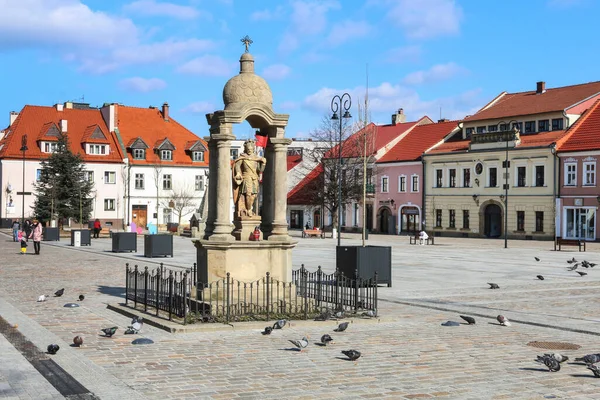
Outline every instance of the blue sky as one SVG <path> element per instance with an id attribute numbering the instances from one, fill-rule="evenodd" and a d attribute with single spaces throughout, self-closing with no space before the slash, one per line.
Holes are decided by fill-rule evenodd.
<path id="1" fill-rule="evenodd" d="M 58 102 L 82 100 L 96 107 L 108 101 L 143 107 L 169 102 L 172 116 L 201 137 L 209 134 L 204 114 L 223 108 L 222 89 L 227 80 L 239 72 L 239 58 L 245 49 L 239 39 L 248 34 L 254 42 L 249 51 L 254 55 L 256 72 L 268 81 L 273 92 L 275 112 L 290 114 L 287 137 L 307 137 L 329 111 L 332 96 L 347 91 L 353 96 L 353 114 L 357 116 L 356 104 L 364 99 L 368 64 L 371 120 L 389 124 L 391 114 L 401 106 L 411 121 L 427 115 L 436 120 L 441 116 L 453 119 L 471 114 L 502 91 L 534 90 L 536 81 L 543 80 L 552 87 L 600 80 L 595 28 L 600 10 L 600 2 L 593 0 L 515 0 L 493 1 L 467 0 L 312 0 L 252 1 L 230 0 L 0 0 L 0 114 L 1 126 L 7 126 L 9 111 L 19 111 L 25 104 L 50 105 Z M 252 133 L 246 124 L 233 131 L 242 138 Z"/>

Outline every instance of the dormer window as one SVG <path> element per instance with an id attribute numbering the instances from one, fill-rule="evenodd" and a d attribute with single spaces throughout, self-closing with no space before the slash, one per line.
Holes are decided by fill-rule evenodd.
<path id="1" fill-rule="evenodd" d="M 192 152 L 192 160 L 196 162 L 200 162 L 204 161 L 204 152 L 200 151 L 196 151 Z"/>
<path id="2" fill-rule="evenodd" d="M 108 154 L 108 145 L 98 144 L 88 144 L 88 149 L 87 154 L 96 155 L 104 155 Z"/>
<path id="3" fill-rule="evenodd" d="M 42 142 L 42 151 L 45 153 L 54 153 L 57 149 L 58 143 L 54 142 Z"/>
<path id="4" fill-rule="evenodd" d="M 139 160 L 145 160 L 146 157 L 145 150 L 146 149 L 136 148 L 132 150 L 133 156 L 134 159 Z"/>
<path id="5" fill-rule="evenodd" d="M 161 160 L 166 161 L 172 161 L 172 150 L 160 150 L 160 156 Z"/>

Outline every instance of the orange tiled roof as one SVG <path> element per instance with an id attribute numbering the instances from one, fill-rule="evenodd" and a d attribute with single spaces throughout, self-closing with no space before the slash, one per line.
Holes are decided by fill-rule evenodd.
<path id="1" fill-rule="evenodd" d="M 106 136 L 103 138 L 93 138 L 91 137 L 99 126 L 97 125 L 91 125 L 86 128 L 86 129 L 81 140 L 81 143 L 92 143 L 105 144 L 109 144 L 109 140 Z"/>
<path id="2" fill-rule="evenodd" d="M 56 136 L 38 136 L 46 134 L 47 130 L 53 123 L 58 129 L 61 120 L 67 120 L 67 132 L 71 150 L 75 153 L 79 153 L 85 162 L 122 162 L 123 157 L 120 148 L 114 135 L 110 134 L 99 109 L 86 109 L 64 108 L 61 112 L 54 107 L 25 105 L 12 125 L 6 129 L 7 133 L 0 143 L 0 158 L 22 158 L 21 147 L 21 139 L 24 134 L 28 134 L 28 149 L 25 153 L 25 158 L 36 160 L 49 158 L 49 154 L 41 152 L 38 141 L 56 141 Z M 106 155 L 94 155 L 86 154 L 81 141 L 90 125 L 99 126 L 103 133 L 108 139 L 111 151 Z"/>
<path id="3" fill-rule="evenodd" d="M 523 92 L 502 94 L 497 97 L 488 108 L 480 110 L 475 114 L 466 118 L 465 122 L 521 116 L 548 112 L 561 111 L 583 100 L 591 97 L 600 94 L 600 82 L 592 82 L 588 83 L 547 89 L 543 94 L 537 94 L 535 90 Z"/>
<path id="4" fill-rule="evenodd" d="M 569 133 L 557 143 L 557 148 L 559 152 L 575 151 L 596 150 L 600 149 L 600 100 L 599 100 L 583 114 L 569 130 Z"/>
<path id="5" fill-rule="evenodd" d="M 314 191 L 319 189 L 314 185 L 320 185 L 322 181 L 322 176 L 324 173 L 324 169 L 322 164 L 318 164 L 315 168 L 306 175 L 292 190 L 288 192 L 287 201 L 289 205 L 314 205 L 316 200 L 317 200 L 314 195 Z"/>
<path id="6" fill-rule="evenodd" d="M 161 110 L 154 108 L 141 108 L 118 105 L 115 105 L 116 111 L 118 129 L 124 143 L 132 143 L 138 137 L 142 138 L 145 143 L 151 143 L 157 146 L 161 144 L 166 137 L 174 145 L 175 149 L 173 152 L 173 161 L 161 161 L 156 153 L 150 149 L 146 153 L 146 160 L 141 160 L 133 159 L 132 155 L 128 152 L 128 156 L 132 164 L 155 164 L 160 162 L 164 165 L 190 165 L 208 167 L 209 157 L 208 151 L 205 155 L 203 162 L 193 162 L 190 154 L 186 150 L 186 144 L 189 142 L 201 141 L 205 148 L 209 148 L 205 141 L 177 122 L 170 115 L 168 122 L 164 119 Z"/>
<path id="7" fill-rule="evenodd" d="M 457 125 L 458 121 L 450 121 L 448 122 L 437 123 L 431 124 L 419 125 L 415 127 L 399 142 L 391 149 L 382 156 L 378 161 L 379 163 L 402 161 L 419 161 L 423 152 L 442 140 L 455 129 L 457 129 Z"/>

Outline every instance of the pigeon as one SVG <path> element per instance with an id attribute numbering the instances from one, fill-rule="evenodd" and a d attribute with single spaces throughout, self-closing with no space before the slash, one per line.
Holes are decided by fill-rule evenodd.
<path id="1" fill-rule="evenodd" d="M 264 328 L 264 331 L 260 332 L 264 335 L 270 335 L 273 329 L 271 326 L 268 326 Z"/>
<path id="2" fill-rule="evenodd" d="M 109 327 L 111 328 L 106 328 L 100 330 L 105 334 L 106 337 L 112 337 L 115 333 L 117 331 L 118 327 Z"/>
<path id="3" fill-rule="evenodd" d="M 333 330 L 336 332 L 341 332 L 345 331 L 348 327 L 349 326 L 349 322 L 342 322 L 344 323 L 340 323 L 336 329 Z"/>
<path id="4" fill-rule="evenodd" d="M 288 340 L 298 348 L 301 353 L 302 351 L 302 350 L 308 346 L 309 342 L 308 343 L 308 339 L 306 336 L 302 338 L 304 339 L 298 340 Z"/>
<path id="5" fill-rule="evenodd" d="M 499 285 L 498 285 L 495 283 L 488 283 L 489 286 L 490 284 L 490 289 L 498 289 L 500 288 Z"/>
<path id="6" fill-rule="evenodd" d="M 335 316 L 336 319 L 341 319 L 345 317 L 345 312 L 342 310 L 335 312 L 334 316 Z"/>
<path id="7" fill-rule="evenodd" d="M 580 276 L 584 276 L 588 274 L 587 273 L 582 271 L 574 271 L 577 272 Z"/>
<path id="8" fill-rule="evenodd" d="M 595 364 L 599 362 L 600 362 L 600 353 L 595 353 L 597 354 L 589 354 L 584 356 L 580 358 L 575 358 L 575 360 L 573 361 L 579 362 L 583 362 L 586 364 Z"/>
<path id="9" fill-rule="evenodd" d="M 450 321 L 450 320 L 441 324 L 442 326 L 455 327 L 460 326 L 460 323 L 459 323 L 455 321 Z"/>
<path id="10" fill-rule="evenodd" d="M 571 267 L 567 267 L 567 270 L 572 271 L 577 269 L 579 265 L 579 263 L 577 263 L 573 264 Z"/>
<path id="11" fill-rule="evenodd" d="M 566 260 L 568 261 L 566 262 L 570 264 L 577 263 L 577 261 L 574 257 L 570 260 Z"/>
<path id="12" fill-rule="evenodd" d="M 65 289 L 63 288 L 61 289 L 56 291 L 54 294 L 56 297 L 61 297 L 64 293 Z"/>
<path id="13" fill-rule="evenodd" d="M 541 275 L 537 275 L 537 278 L 540 280 L 544 280 L 545 278 Z"/>
<path id="14" fill-rule="evenodd" d="M 545 356 L 537 356 L 536 362 L 544 364 L 548 368 L 550 372 L 556 372 L 560 370 L 561 369 L 559 361 L 557 361 L 554 357 L 547 355 L 543 355 Z"/>
<path id="15" fill-rule="evenodd" d="M 47 352 L 52 355 L 56 354 L 59 350 L 59 345 L 55 344 L 49 344 L 47 348 Z"/>
<path id="16" fill-rule="evenodd" d="M 562 363 L 569 360 L 569 358 L 568 356 L 564 356 L 559 353 L 545 353 L 544 356 L 549 356 L 554 358 L 560 363 Z"/>
<path id="17" fill-rule="evenodd" d="M 590 265 L 588 261 L 584 260 L 581 262 L 581 266 L 585 268 L 589 268 L 589 264 Z"/>
<path id="18" fill-rule="evenodd" d="M 85 298 L 86 297 L 82 294 L 78 296 L 78 300 L 81 301 L 83 301 Z"/>
<path id="19" fill-rule="evenodd" d="M 600 378 L 600 368 L 598 368 L 598 366 L 593 364 L 589 364 L 588 366 L 587 364 L 587 369 L 590 369 L 594 374 L 594 376 Z"/>
<path id="20" fill-rule="evenodd" d="M 46 299 L 50 296 L 48 295 L 40 295 L 37 300 L 37 302 L 42 302 L 46 301 Z"/>
<path id="21" fill-rule="evenodd" d="M 502 315 L 498 315 L 497 318 L 498 322 L 503 326 L 511 326 L 511 324 L 508 319 L 504 316 Z"/>
<path id="22" fill-rule="evenodd" d="M 369 310 L 365 312 L 364 312 L 361 314 L 362 316 L 372 318 L 377 316 L 377 314 L 375 310 Z"/>
<path id="23" fill-rule="evenodd" d="M 459 315 L 460 317 L 461 318 L 466 321 L 469 325 L 476 324 L 476 322 L 474 318 L 469 316 Z"/>
<path id="24" fill-rule="evenodd" d="M 328 334 L 324 334 L 321 338 L 321 343 L 326 346 L 330 343 L 333 343 L 333 341 L 332 337 Z"/>
<path id="25" fill-rule="evenodd" d="M 536 257 L 533 258 L 538 262 L 540 261 L 540 258 Z"/>
<path id="26" fill-rule="evenodd" d="M 325 321 L 330 319 L 331 318 L 331 314 L 329 310 L 326 310 L 326 311 L 322 313 L 314 319 L 316 320 L 314 321 Z"/>
<path id="27" fill-rule="evenodd" d="M 348 359 L 352 361 L 356 361 L 359 357 L 360 359 L 361 354 L 359 351 L 355 350 L 344 350 L 340 352 L 349 358 Z"/>
<path id="28" fill-rule="evenodd" d="M 283 319 L 276 321 L 273 326 L 273 329 L 281 329 L 287 324 L 287 320 Z"/>
<path id="29" fill-rule="evenodd" d="M 592 268 L 596 266 L 598 264 L 594 263 L 589 263 L 588 265 Z"/>
<path id="30" fill-rule="evenodd" d="M 73 338 L 73 342 L 75 346 L 80 347 L 83 343 L 83 339 L 82 337 L 78 335 Z"/>

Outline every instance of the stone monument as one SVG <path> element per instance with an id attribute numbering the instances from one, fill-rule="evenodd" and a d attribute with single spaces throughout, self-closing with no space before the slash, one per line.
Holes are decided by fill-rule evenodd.
<path id="1" fill-rule="evenodd" d="M 291 254 L 296 242 L 288 235 L 286 214 L 287 210 L 287 146 L 292 142 L 284 136 L 289 115 L 275 113 L 272 106 L 272 93 L 266 81 L 254 73 L 254 60 L 248 48 L 252 42 L 248 36 L 242 39 L 246 48 L 240 59 L 240 73 L 229 80 L 223 90 L 224 109 L 205 115 L 210 126 L 210 136 L 206 137 L 209 148 L 209 166 L 208 209 L 204 233 L 201 240 L 194 241 L 197 250 L 198 280 L 207 283 L 224 278 L 229 271 L 233 279 L 248 282 L 261 279 L 268 271 L 274 279 L 290 282 L 292 265 Z M 256 154 L 254 140 L 247 140 L 244 144 L 244 152 L 234 161 L 230 155 L 231 143 L 236 137 L 233 132 L 233 125 L 246 121 L 263 136 L 268 136 L 268 141 L 263 158 Z M 252 234 L 258 225 L 261 232 L 260 240 L 255 241 Z M 230 207 L 232 195 L 235 209 L 232 214 Z M 258 205 L 259 192 L 262 194 L 262 205 Z"/>

